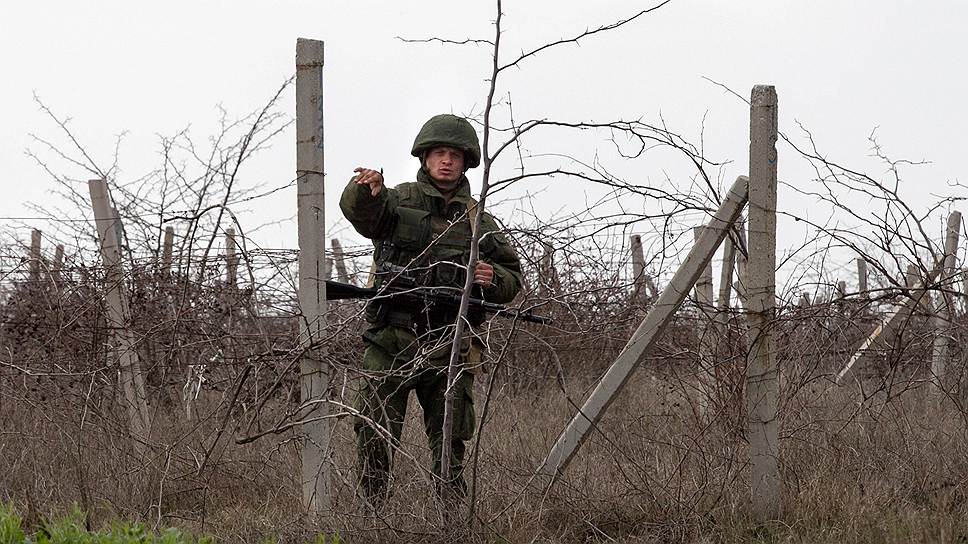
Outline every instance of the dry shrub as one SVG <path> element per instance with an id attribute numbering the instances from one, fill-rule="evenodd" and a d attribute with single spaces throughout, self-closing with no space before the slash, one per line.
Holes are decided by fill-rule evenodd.
<path id="1" fill-rule="evenodd" d="M 948 395 L 931 392 L 926 369 L 934 336 L 921 315 L 913 317 L 901 338 L 846 386 L 835 387 L 830 379 L 873 325 L 867 305 L 842 303 L 780 309 L 776 335 L 781 375 L 781 467 L 785 484 L 783 520 L 760 527 L 747 518 L 748 486 L 741 397 L 746 345 L 742 313 L 732 315 L 714 347 L 720 380 L 708 414 L 698 404 L 698 332 L 708 320 L 687 304 L 558 482 L 551 489 L 533 475 L 556 438 L 649 308 L 629 302 L 629 288 L 616 277 L 577 289 L 566 272 L 553 292 L 527 294 L 557 321 L 551 329 L 493 320 L 488 333 L 490 352 L 476 380 L 480 444 L 469 442 L 466 477 L 473 485 L 473 515 L 442 530 L 419 408 L 412 399 L 387 505 L 377 513 L 366 508 L 356 491 L 355 442 L 351 416 L 335 420 L 332 445 L 333 509 L 315 520 L 301 514 L 299 435 L 288 427 L 245 441 L 292 419 L 299 402 L 295 320 L 284 311 L 293 301 L 212 287 L 144 273 L 132 275 L 139 352 L 148 367 L 153 429 L 143 457 L 131 446 L 104 323 L 99 320 L 98 283 L 65 278 L 56 288 L 27 283 L 6 295 L 1 399 L 0 500 L 14 501 L 32 519 L 79 504 L 93 527 L 123 518 L 213 535 L 225 542 L 311 541 L 319 534 L 338 534 L 352 542 L 447 541 L 516 542 L 739 542 L 754 541 L 867 542 L 953 541 L 968 533 L 964 490 L 968 445 L 957 380 L 946 384 Z M 359 304 L 342 302 L 331 307 L 327 358 L 336 370 L 334 397 L 351 406 L 361 357 Z M 204 364 L 202 388 L 188 402 L 182 394 Z M 961 339 L 960 320 L 947 332 Z M 952 366 L 959 369 L 963 353 L 958 348 Z"/>

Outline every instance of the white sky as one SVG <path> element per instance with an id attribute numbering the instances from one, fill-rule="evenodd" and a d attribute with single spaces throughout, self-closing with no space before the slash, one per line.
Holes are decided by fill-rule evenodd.
<path id="1" fill-rule="evenodd" d="M 418 126 L 433 113 L 481 111 L 490 51 L 484 47 L 460 47 L 403 43 L 394 37 L 492 38 L 492 2 L 301 1 L 297 2 L 203 1 L 6 2 L 0 9 L 0 101 L 3 111 L 0 133 L 4 218 L 34 215 L 23 208 L 24 201 L 47 202 L 51 181 L 24 153 L 31 132 L 55 139 L 58 133 L 32 100 L 35 92 L 58 114 L 72 117 L 72 127 L 100 162 L 109 163 L 116 134 L 128 131 L 121 153 L 122 178 L 135 179 L 158 165 L 158 134 L 169 135 L 188 125 L 199 142 L 214 131 L 220 105 L 237 116 L 258 108 L 293 71 L 296 37 L 318 38 L 326 42 L 325 92 L 328 188 L 327 224 L 338 220 L 337 195 L 357 164 L 384 168 L 390 183 L 411 180 L 418 164 L 408 153 Z M 779 97 L 781 131 L 797 136 L 795 121 L 805 123 L 831 158 L 880 175 L 884 167 L 870 160 L 867 136 L 876 126 L 880 144 L 896 158 L 929 159 L 933 164 L 908 171 L 902 194 L 921 206 L 953 192 L 948 184 L 963 179 L 967 88 L 964 29 L 968 22 L 968 4 L 952 0 L 927 2 L 870 0 L 748 1 L 674 0 L 669 5 L 618 30 L 554 50 L 509 73 L 499 92 L 512 94 L 516 120 L 547 117 L 569 120 L 664 119 L 670 127 L 696 141 L 705 115 L 705 148 L 712 158 L 734 161 L 722 173 L 726 181 L 747 171 L 748 107 L 702 77 L 722 82 L 747 97 L 753 83 L 775 84 Z M 652 3 L 628 1 L 572 2 L 541 0 L 505 0 L 505 55 L 628 16 Z M 294 134 L 290 130 L 242 174 L 242 185 L 281 186 L 294 176 Z M 520 192 L 546 189 L 535 206 L 541 214 L 580 208 L 595 189 L 561 181 L 519 188 Z M 524 144 L 534 153 L 555 151 L 559 145 L 586 159 L 609 146 L 593 135 L 582 141 L 538 133 Z M 295 216 L 295 192 L 292 188 L 263 201 L 240 220 L 256 224 Z M 808 188 L 811 172 L 780 146 L 780 179 Z M 677 175 L 676 165 L 640 160 L 623 171 L 647 181 Z M 259 243 L 272 247 L 295 247 L 295 221 L 258 233 Z M 826 216 L 815 204 L 781 190 L 780 207 L 803 216 Z M 781 229 L 781 246 L 802 240 L 802 231 Z M 283 104 L 294 115 L 292 92 Z"/>

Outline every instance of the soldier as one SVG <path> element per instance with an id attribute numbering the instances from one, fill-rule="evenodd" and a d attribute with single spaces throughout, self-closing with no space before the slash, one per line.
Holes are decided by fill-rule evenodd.
<path id="1" fill-rule="evenodd" d="M 479 165 L 481 156 L 477 133 L 466 119 L 446 114 L 434 116 L 421 127 L 412 148 L 411 154 L 421 160 L 416 181 L 387 188 L 381 172 L 360 166 L 342 193 L 340 208 L 357 231 L 374 242 L 374 287 L 378 287 L 403 275 L 413 276 L 423 286 L 462 288 L 470 254 L 471 224 L 478 211 L 464 172 Z M 440 475 L 444 394 L 454 325 L 457 317 L 454 308 L 408 306 L 391 299 L 369 301 L 365 314 L 370 326 L 364 333 L 363 379 L 356 405 L 362 415 L 355 422 L 362 493 L 376 506 L 386 498 L 394 450 L 398 446 L 410 391 L 414 389 L 423 411 L 424 426 L 432 454 L 434 475 Z M 520 260 L 492 216 L 483 211 L 479 261 L 473 271 L 476 297 L 499 303 L 511 302 L 521 287 Z M 472 372 L 464 367 L 455 385 L 454 416 L 450 484 L 462 492 L 465 488 L 462 472 L 465 442 L 472 437 L 475 427 Z M 465 366 L 471 341 L 462 339 L 461 362 Z"/>

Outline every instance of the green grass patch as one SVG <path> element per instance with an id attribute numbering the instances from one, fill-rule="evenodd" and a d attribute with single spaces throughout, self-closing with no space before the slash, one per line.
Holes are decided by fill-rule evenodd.
<path id="1" fill-rule="evenodd" d="M 24 529 L 22 519 L 12 505 L 0 503 L 0 544 L 215 544 L 215 539 L 209 536 L 195 537 L 183 533 L 177 529 L 169 528 L 160 532 L 149 531 L 140 523 L 115 523 L 109 528 L 99 531 L 89 531 L 85 526 L 83 512 L 76 506 L 66 515 L 46 520 L 39 529 L 32 533 Z M 319 535 L 312 544 L 341 544 L 342 540 L 336 535 Z M 267 544 L 274 541 L 267 539 Z"/>
<path id="2" fill-rule="evenodd" d="M 86 530 L 83 513 L 76 506 L 68 513 L 60 517 L 48 519 L 33 534 L 23 528 L 22 519 L 11 505 L 0 504 L 0 544 L 214 544 L 214 540 L 209 537 L 194 538 L 172 528 L 157 533 L 147 530 L 143 525 L 136 523 L 117 523 L 105 530 L 94 532 Z"/>

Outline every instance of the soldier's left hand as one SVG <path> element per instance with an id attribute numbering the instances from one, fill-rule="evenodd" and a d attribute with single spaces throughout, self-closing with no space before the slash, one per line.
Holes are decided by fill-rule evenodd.
<path id="1" fill-rule="evenodd" d="M 486 288 L 492 286 L 494 275 L 494 269 L 492 265 L 482 261 L 477 261 L 474 273 L 474 282 Z"/>

